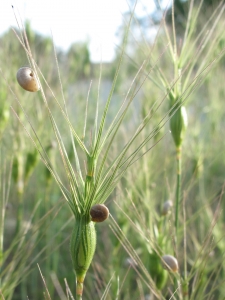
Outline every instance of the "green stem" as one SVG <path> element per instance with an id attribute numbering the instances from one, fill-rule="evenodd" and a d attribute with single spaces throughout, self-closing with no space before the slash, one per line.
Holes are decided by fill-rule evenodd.
<path id="1" fill-rule="evenodd" d="M 21 229 L 23 220 L 23 212 L 24 214 L 23 207 L 23 198 L 24 192 L 22 187 L 22 189 L 18 188 L 17 189 L 17 199 L 18 203 L 17 218 L 15 234 L 15 236 L 18 234 Z"/>
<path id="2" fill-rule="evenodd" d="M 188 292 L 188 280 L 186 279 L 184 279 L 184 281 L 182 285 L 183 300 L 188 300 L 189 299 Z"/>
<path id="3" fill-rule="evenodd" d="M 4 233 L 4 221 L 5 213 L 4 202 L 3 200 L 0 208 L 1 219 L 0 217 L 0 289 L 1 287 L 1 275 L 3 260 L 3 249 Z"/>
<path id="4" fill-rule="evenodd" d="M 181 146 L 177 146 L 176 149 L 176 169 L 177 175 L 176 190 L 176 194 L 175 213 L 175 256 L 177 256 L 177 244 L 178 236 L 179 218 L 179 209 L 181 197 Z M 175 289 L 179 289 L 178 295 L 179 293 L 180 295 L 180 290 L 178 281 L 176 277 L 174 279 L 174 285 Z M 174 297 L 177 299 L 177 296 Z"/>
<path id="5" fill-rule="evenodd" d="M 79 280 L 77 277 L 76 286 L 76 300 L 82 300 L 83 288 L 83 282 L 79 282 Z"/>
<path id="6" fill-rule="evenodd" d="M 50 246 L 46 247 L 46 264 L 45 262 L 46 274 L 50 275 L 49 274 L 53 271 L 53 272 L 57 272 L 57 270 L 55 267 L 55 260 L 57 259 L 58 253 L 57 251 L 54 256 L 51 255 L 52 249 L 53 248 L 49 245 Z M 51 202 L 50 204 L 51 197 L 50 199 L 51 191 L 51 180 L 49 180 L 46 185 L 45 192 L 45 194 L 44 211 L 42 211 L 42 215 L 47 215 L 51 208 Z M 48 245 L 52 235 L 52 232 L 50 226 L 51 221 L 50 217 L 45 219 L 45 229 L 43 239 L 45 240 L 45 244 Z M 48 288 L 50 295 L 55 293 L 53 291 L 53 286 L 49 286 Z M 58 241 L 58 237 L 59 238 L 57 235 L 57 243 L 60 244 L 60 241 Z"/>
<path id="7" fill-rule="evenodd" d="M 177 178 L 176 191 L 176 195 L 175 212 L 175 223 L 176 239 L 177 241 L 177 235 L 179 224 L 179 208 L 181 197 L 181 172 L 182 174 L 181 165 L 181 160 L 182 162 L 181 155 L 181 146 L 180 146 L 176 148 L 176 154 L 177 172 Z"/>

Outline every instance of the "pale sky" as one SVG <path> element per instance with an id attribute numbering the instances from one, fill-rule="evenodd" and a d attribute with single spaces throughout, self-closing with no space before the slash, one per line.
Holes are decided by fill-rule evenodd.
<path id="1" fill-rule="evenodd" d="M 17 26 L 14 14 L 11 6 L 12 4 L 18 17 L 18 12 L 24 22 L 27 18 L 31 23 L 32 28 L 43 35 L 50 36 L 52 31 L 55 44 L 63 49 L 67 50 L 71 43 L 78 41 L 85 41 L 89 40 L 90 45 L 91 57 L 92 61 L 100 61 L 102 56 L 102 61 L 109 61 L 113 58 L 115 45 L 118 43 L 115 34 L 118 28 L 122 23 L 122 14 L 129 9 L 126 0 L 37 0 L 0 0 L 0 35 L 11 26 Z M 144 10 L 148 13 L 154 11 L 154 0 L 141 0 L 136 9 L 142 15 Z"/>

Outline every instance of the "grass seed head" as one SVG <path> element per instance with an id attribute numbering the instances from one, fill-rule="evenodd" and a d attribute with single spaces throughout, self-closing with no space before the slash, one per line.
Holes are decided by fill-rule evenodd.
<path id="1" fill-rule="evenodd" d="M 90 221 L 88 216 L 86 217 L 76 219 L 71 237 L 70 244 L 70 249 L 73 265 L 76 275 L 77 279 L 77 283 L 79 283 L 79 293 L 78 294 L 82 295 L 82 288 L 84 279 L 92 261 L 95 252 L 96 244 L 96 233 L 94 223 Z"/>
<path id="2" fill-rule="evenodd" d="M 150 274 L 155 283 L 157 288 L 161 290 L 165 285 L 167 281 L 168 277 L 168 272 L 162 267 L 161 260 L 160 256 L 154 251 L 151 253 L 149 253 L 148 259 L 148 263 L 147 267 Z"/>
<path id="3" fill-rule="evenodd" d="M 182 106 L 177 109 L 177 111 L 172 116 L 170 120 L 170 127 L 171 131 L 176 147 L 180 147 L 182 143 L 185 131 L 186 131 L 187 126 L 188 122 L 186 108 L 183 106 Z M 173 108 L 176 109 L 176 108 L 177 107 Z"/>

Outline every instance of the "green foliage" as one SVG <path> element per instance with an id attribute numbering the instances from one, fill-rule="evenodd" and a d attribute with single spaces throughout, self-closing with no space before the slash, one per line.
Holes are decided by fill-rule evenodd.
<path id="1" fill-rule="evenodd" d="M 68 73 L 67 75 L 69 80 L 71 80 L 74 82 L 79 79 L 89 78 L 91 71 L 91 66 L 90 55 L 88 47 L 88 43 L 76 43 L 72 45 L 69 49 L 66 57 L 68 64 L 67 69 L 68 67 Z"/>
<path id="2" fill-rule="evenodd" d="M 25 180 L 27 180 L 30 176 L 36 165 L 38 160 L 38 153 L 35 148 L 32 152 L 28 152 L 26 158 L 25 164 L 25 168 L 24 172 Z"/>
<path id="3" fill-rule="evenodd" d="M 162 266 L 161 258 L 159 256 L 156 252 L 152 252 L 154 253 L 149 253 L 149 256 L 148 269 L 151 276 L 155 282 L 156 283 L 156 287 L 161 290 L 162 289 L 164 288 L 168 278 L 168 271 L 165 270 Z"/>
<path id="4" fill-rule="evenodd" d="M 190 18 L 187 24 L 178 30 L 176 16 L 170 27 L 163 20 L 155 42 L 138 34 L 137 39 L 128 36 L 124 29 L 121 36 L 126 40 L 122 42 L 123 62 L 120 50 L 114 62 L 102 65 L 102 84 L 98 87 L 100 65 L 91 63 L 88 43 L 72 45 L 67 54 L 56 50 L 63 87 L 66 91 L 65 99 L 58 80 L 57 63 L 54 58 L 51 40 L 35 33 L 27 21 L 25 28 L 43 88 L 42 92 L 32 95 L 21 90 L 11 78 L 15 78 L 16 70 L 28 62 L 23 47 L 12 32 L 8 32 L 0 38 L 1 49 L 0 54 L 4 75 L 0 90 L 0 117 L 4 125 L 1 143 L 2 151 L 0 219 L 1 244 L 0 257 L 1 274 L 0 291 L 6 299 L 69 299 L 74 291 L 74 271 L 77 278 L 77 299 L 96 299 L 118 300 L 147 299 L 149 294 L 157 299 L 223 299 L 225 291 L 223 283 L 225 271 L 223 254 L 225 250 L 224 237 L 224 141 L 221 137 L 225 118 L 222 106 L 224 99 L 224 5 L 219 6 L 210 17 L 202 15 L 198 5 L 189 10 Z M 90 209 L 93 204 L 105 202 L 109 206 L 111 217 L 107 222 L 97 226 L 90 220 Z M 174 274 L 162 268 L 161 258 L 165 254 L 177 256 L 180 270 Z M 174 144 L 176 148 L 182 146 L 182 177 L 178 198 L 176 192 L 177 173 Z M 169 214 L 162 216 L 162 206 L 168 198 L 173 205 Z M 7 114 L 10 104 L 14 110 L 10 119 L 3 117 Z M 186 124 L 184 105 L 187 111 L 189 124 L 184 136 Z M 64 204 L 60 190 L 69 205 L 70 211 Z M 12 160 L 5 166 L 4 161 L 8 154 Z M 89 76 L 93 77 L 93 85 L 89 91 Z M 44 279 L 35 266 L 38 261 Z M 136 34 L 136 27 L 132 24 L 131 31 Z M 39 156 L 45 165 L 37 164 Z M 86 110 L 87 93 L 89 97 L 89 104 Z M 43 280 L 47 287 L 43 294 Z M 7 93 L 10 86 L 14 94 Z M 70 250 L 68 245 L 71 231 Z M 39 67 L 44 77 L 39 74 Z M 31 137 L 28 141 L 26 133 Z M 182 21 L 187 20 L 188 14 Z"/>
<path id="5" fill-rule="evenodd" d="M 12 171 L 12 177 L 15 182 L 17 182 L 19 179 L 19 163 L 18 158 L 16 155 L 13 160 Z"/>

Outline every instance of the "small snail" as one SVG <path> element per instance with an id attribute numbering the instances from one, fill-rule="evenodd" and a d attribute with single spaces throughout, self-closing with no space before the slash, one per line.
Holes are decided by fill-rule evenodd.
<path id="1" fill-rule="evenodd" d="M 162 210 L 162 215 L 164 216 L 168 214 L 170 212 L 173 205 L 172 201 L 171 200 L 167 200 L 163 205 Z"/>
<path id="2" fill-rule="evenodd" d="M 168 271 L 177 272 L 178 270 L 178 262 L 176 258 L 171 255 L 164 255 L 162 258 L 162 262 L 163 268 L 167 269 Z"/>
<path id="3" fill-rule="evenodd" d="M 17 80 L 21 87 L 27 91 L 34 92 L 38 91 L 40 88 L 39 82 L 38 81 L 32 69 L 28 67 L 23 67 L 19 69 L 17 73 Z"/>
<path id="4" fill-rule="evenodd" d="M 109 211 L 107 207 L 103 204 L 97 204 L 93 206 L 92 206 L 90 210 L 91 220 L 94 222 L 102 222 L 107 219 L 109 215 Z"/>

